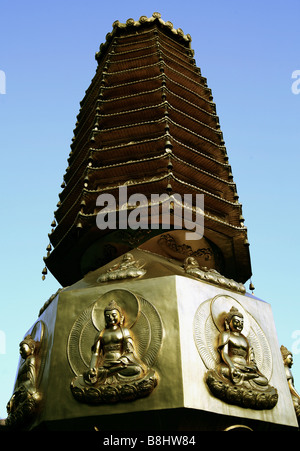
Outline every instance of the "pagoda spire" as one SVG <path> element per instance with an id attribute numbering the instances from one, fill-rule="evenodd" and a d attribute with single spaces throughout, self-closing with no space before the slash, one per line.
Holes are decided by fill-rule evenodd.
<path id="1" fill-rule="evenodd" d="M 143 16 L 137 21 L 130 19 L 124 24 L 114 22 L 112 32 L 107 34 L 106 39 L 95 56 L 98 63 L 95 75 L 81 102 L 67 167 L 55 216 L 56 225 L 50 235 L 51 250 L 44 259 L 47 267 L 62 285 L 70 285 L 84 276 L 87 272 L 104 264 L 132 248 L 132 240 L 126 242 L 123 231 L 99 230 L 96 225 L 98 196 L 102 193 L 109 193 L 116 197 L 120 186 L 127 186 L 128 194 L 143 193 L 150 200 L 151 194 L 172 193 L 198 195 L 204 195 L 205 238 L 211 243 L 222 262 L 218 268 L 224 275 L 243 283 L 251 277 L 251 267 L 246 228 L 224 141 L 211 91 L 196 64 L 191 46 L 191 36 L 173 27 L 173 23 L 162 21 L 160 13 L 155 13 L 149 18 Z M 153 233 L 143 233 L 139 245 L 153 237 Z M 98 252 L 98 259 L 90 257 Z"/>

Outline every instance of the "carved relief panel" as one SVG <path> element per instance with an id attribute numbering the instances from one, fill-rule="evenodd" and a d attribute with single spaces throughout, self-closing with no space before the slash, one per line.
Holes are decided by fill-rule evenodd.
<path id="1" fill-rule="evenodd" d="M 38 321 L 33 327 L 30 333 L 19 343 L 20 359 L 16 381 L 13 394 L 7 404 L 7 410 L 8 416 L 6 420 L 6 426 L 10 428 L 17 428 L 27 426 L 34 418 L 38 410 L 42 400 L 42 394 L 40 390 L 40 383 L 45 362 L 46 338 L 46 329 L 45 325 L 42 321 Z"/>
<path id="2" fill-rule="evenodd" d="M 105 273 L 100 275 L 97 280 L 98 283 L 101 283 L 110 281 L 123 279 L 138 278 L 146 274 L 146 270 L 143 268 L 146 262 L 140 261 L 136 261 L 131 253 L 126 253 L 122 258 L 121 262 L 117 263 L 108 269 Z"/>
<path id="3" fill-rule="evenodd" d="M 155 361 L 162 342 L 162 323 L 156 308 L 148 301 L 125 289 L 116 289 L 108 292 L 103 295 L 77 318 L 70 332 L 67 349 L 69 362 L 75 376 L 71 382 L 71 390 L 75 398 L 82 402 L 96 404 L 130 401 L 149 395 L 154 389 L 158 382 L 158 375 L 152 367 Z"/>
<path id="4" fill-rule="evenodd" d="M 288 350 L 283 344 L 280 348 L 281 353 L 283 360 L 285 371 L 286 376 L 289 388 L 293 402 L 294 407 L 298 422 L 300 425 L 300 396 L 297 391 L 294 384 L 294 378 L 292 373 L 291 368 L 293 364 L 293 356 L 292 352 Z"/>
<path id="5" fill-rule="evenodd" d="M 272 409 L 277 404 L 278 398 L 277 390 L 268 384 L 272 374 L 272 353 L 266 336 L 259 324 L 251 314 L 245 310 L 237 300 L 228 295 L 219 295 L 200 305 L 194 319 L 194 338 L 199 353 L 207 369 L 206 376 L 206 383 L 211 393 L 216 397 L 227 403 L 253 409 Z"/>

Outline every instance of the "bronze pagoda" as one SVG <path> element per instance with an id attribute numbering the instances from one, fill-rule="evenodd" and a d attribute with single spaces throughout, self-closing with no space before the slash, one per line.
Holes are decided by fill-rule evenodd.
<path id="1" fill-rule="evenodd" d="M 228 430 L 232 428 L 250 430 L 297 430 L 297 420 L 278 343 L 270 305 L 246 292 L 245 283 L 252 277 L 247 231 L 211 91 L 195 62 L 190 36 L 162 19 L 158 12 L 149 18 L 143 16 L 137 21 L 130 19 L 124 25 L 117 21 L 96 55 L 98 65 L 95 75 L 81 102 L 70 153 L 48 246 L 43 277 L 49 270 L 63 287 L 44 304 L 36 321 L 20 343 L 21 357 L 15 389 L 8 403 L 7 427 L 16 429 L 81 430 L 121 431 L 128 430 Z M 204 234 L 190 241 L 175 212 L 174 201 L 189 194 L 191 222 L 197 213 L 196 198 L 200 194 L 204 200 L 202 214 Z M 138 227 L 123 227 L 120 219 L 134 211 L 134 206 L 120 198 L 121 189 L 126 190 L 127 199 L 139 193 L 146 200 Z M 116 219 L 115 227 L 100 228 L 97 220 L 101 211 L 99 198 L 116 199 L 107 214 Z M 168 224 L 158 208 L 153 219 L 153 193 L 170 199 Z M 24 384 L 24 374 L 30 375 Z"/>

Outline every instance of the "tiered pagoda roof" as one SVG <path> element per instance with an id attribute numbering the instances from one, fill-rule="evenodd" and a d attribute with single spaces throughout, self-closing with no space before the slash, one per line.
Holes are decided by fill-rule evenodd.
<path id="1" fill-rule="evenodd" d="M 219 249 L 224 259 L 224 275 L 243 283 L 251 277 L 251 269 L 247 234 L 237 192 L 211 91 L 195 62 L 190 37 L 180 29 L 175 30 L 171 22 L 164 22 L 157 12 L 151 18 L 141 17 L 139 21 L 129 19 L 124 25 L 116 21 L 96 57 L 98 66 L 94 77 L 81 103 L 62 190 L 55 216 L 56 226 L 50 235 L 51 249 L 45 259 L 46 265 L 62 285 L 70 285 L 82 277 L 88 270 L 95 269 L 95 263 L 87 263 L 88 250 L 101 240 L 110 246 L 121 238 L 108 230 L 99 230 L 96 225 L 96 198 L 102 193 L 116 194 L 121 185 L 127 185 L 128 194 L 143 193 L 150 199 L 151 193 L 205 194 L 205 237 Z M 130 240 L 110 255 L 98 257 L 102 265 L 134 245 Z M 149 237 L 145 233 L 141 242 Z"/>

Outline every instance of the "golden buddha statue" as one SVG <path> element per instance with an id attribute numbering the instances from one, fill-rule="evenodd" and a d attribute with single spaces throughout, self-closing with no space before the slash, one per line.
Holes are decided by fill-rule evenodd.
<path id="1" fill-rule="evenodd" d="M 300 396 L 297 391 L 294 385 L 294 378 L 292 373 L 291 368 L 293 364 L 293 355 L 285 346 L 281 346 L 280 349 L 282 356 L 288 384 L 292 398 L 295 410 L 296 415 L 299 423 L 300 423 Z"/>
<path id="2" fill-rule="evenodd" d="M 135 354 L 133 339 L 128 329 L 123 326 L 124 317 L 120 308 L 113 299 L 108 306 L 104 309 L 105 327 L 100 333 L 92 347 L 92 356 L 90 364 L 90 368 L 86 374 L 86 382 L 94 384 L 97 380 L 105 382 L 106 379 L 114 376 L 121 379 L 125 378 L 140 377 L 144 372 L 143 364 L 140 362 Z"/>
<path id="3" fill-rule="evenodd" d="M 257 367 L 255 360 L 254 352 L 247 339 L 242 333 L 243 327 L 243 315 L 233 306 L 225 319 L 225 331 L 220 334 L 218 349 L 222 358 L 222 362 L 219 366 L 219 372 L 226 378 L 230 379 L 235 384 L 239 384 L 245 381 L 251 381 L 261 386 L 268 386 L 268 379 L 260 373 Z"/>
<path id="4" fill-rule="evenodd" d="M 19 345 L 21 358 L 23 359 L 20 364 L 16 381 L 14 393 L 7 404 L 7 408 L 8 416 L 6 420 L 7 426 L 12 427 L 30 419 L 31 415 L 35 412 L 37 405 L 41 399 L 41 395 L 37 389 L 37 375 L 38 369 L 37 356 L 39 343 L 34 340 L 29 334 Z"/>
<path id="5" fill-rule="evenodd" d="M 128 328 L 124 326 L 124 315 L 120 306 L 113 299 L 104 310 L 105 327 L 101 330 L 92 346 L 92 355 L 90 360 L 89 369 L 74 379 L 71 384 L 71 389 L 73 394 L 76 399 L 82 402 L 97 404 L 104 403 L 109 403 L 121 401 L 129 401 L 149 395 L 153 390 L 157 384 L 158 379 L 155 371 L 147 367 L 136 354 L 133 336 Z"/>
<path id="6" fill-rule="evenodd" d="M 220 332 L 218 346 L 217 348 L 221 359 L 220 363 L 216 365 L 216 368 L 208 371 L 206 381 L 212 393 L 217 397 L 230 404 L 234 404 L 243 407 L 255 409 L 271 409 L 277 404 L 278 398 L 277 390 L 273 387 L 269 385 L 268 379 L 258 369 L 253 350 L 246 336 L 242 334 L 244 323 L 244 319 L 243 315 L 236 307 L 232 307 L 225 317 L 224 324 L 224 330 Z"/>
<path id="7" fill-rule="evenodd" d="M 146 274 L 146 270 L 143 267 L 145 262 L 136 261 L 131 253 L 127 253 L 123 255 L 123 256 L 121 261 L 115 264 L 104 273 L 99 276 L 97 280 L 98 283 L 101 283 L 113 280 L 132 278 L 137 278 L 142 276 Z"/>

